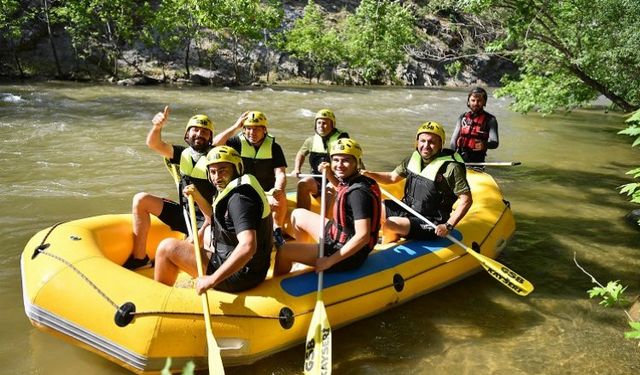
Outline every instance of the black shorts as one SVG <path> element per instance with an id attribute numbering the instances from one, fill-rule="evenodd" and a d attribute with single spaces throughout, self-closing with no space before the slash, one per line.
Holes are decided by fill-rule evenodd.
<path id="1" fill-rule="evenodd" d="M 185 215 L 182 206 L 176 202 L 163 198 L 163 208 L 158 218 L 164 223 L 169 226 L 172 230 L 181 232 L 185 234 L 189 232 L 185 223 Z M 196 219 L 198 228 L 201 228 L 205 220 L 199 210 L 196 210 Z"/>
<path id="2" fill-rule="evenodd" d="M 251 267 L 245 266 L 240 270 L 231 275 L 213 288 L 213 289 L 228 292 L 235 293 L 250 289 L 258 285 L 264 281 L 266 277 L 267 269 L 261 272 L 253 269 Z M 223 264 L 223 260 L 216 252 L 212 253 L 207 266 L 206 274 L 209 275 L 214 273 Z"/>
<path id="3" fill-rule="evenodd" d="M 325 271 L 329 273 L 334 272 L 339 272 L 352 270 L 357 268 L 361 266 L 367 258 L 370 251 L 369 249 L 362 249 L 354 254 L 342 260 Z M 324 252 L 323 256 L 326 257 L 330 256 L 339 250 L 336 246 L 332 246 L 331 243 L 332 241 L 329 236 L 329 229 L 331 225 L 331 221 L 328 221 L 325 227 L 325 241 Z"/>
<path id="4" fill-rule="evenodd" d="M 409 219 L 410 225 L 409 233 L 405 237 L 406 239 L 423 240 L 431 240 L 439 238 L 435 233 L 435 229 L 421 219 L 413 215 L 392 200 L 384 200 L 386 217 L 404 217 Z"/>

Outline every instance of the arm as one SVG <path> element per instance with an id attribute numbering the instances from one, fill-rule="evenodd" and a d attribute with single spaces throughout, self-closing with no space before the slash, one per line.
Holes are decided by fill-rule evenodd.
<path id="1" fill-rule="evenodd" d="M 355 233 L 353 237 L 347 241 L 341 249 L 330 256 L 317 259 L 315 268 L 317 272 L 323 271 L 329 268 L 344 259 L 355 254 L 368 243 L 370 235 L 370 225 L 371 218 L 354 220 L 354 225 Z"/>
<path id="2" fill-rule="evenodd" d="M 447 222 L 448 223 L 455 227 L 458 223 L 466 214 L 470 208 L 473 202 L 471 192 L 469 191 L 459 195 L 456 208 L 452 213 L 450 217 Z M 446 227 L 445 223 L 436 226 L 435 233 L 441 237 L 445 237 L 449 232 Z"/>
<path id="3" fill-rule="evenodd" d="M 457 141 L 459 134 L 461 126 L 461 119 L 463 118 L 464 114 L 462 114 L 458 119 L 455 127 L 451 137 L 450 146 L 451 149 L 456 150 L 457 148 Z"/>
<path id="4" fill-rule="evenodd" d="M 212 274 L 199 278 L 196 283 L 196 287 L 198 294 L 202 294 L 208 289 L 212 288 L 236 272 L 240 270 L 250 261 L 257 250 L 257 236 L 255 230 L 244 230 L 237 234 L 238 243 L 227 260 Z"/>
<path id="5" fill-rule="evenodd" d="M 211 205 L 200 193 L 196 187 L 192 183 L 183 189 L 183 193 L 185 197 L 192 195 L 196 204 L 197 204 L 199 208 L 204 215 L 206 220 L 210 221 L 210 217 L 213 215 L 213 210 Z"/>
<path id="6" fill-rule="evenodd" d="M 318 169 L 320 173 L 322 173 L 326 170 L 327 181 L 333 186 L 335 187 L 339 186 L 340 182 L 335 176 L 332 171 L 331 168 L 330 163 L 326 162 L 323 162 L 318 165 Z"/>
<path id="7" fill-rule="evenodd" d="M 286 186 L 286 167 L 280 167 L 278 168 L 274 168 L 275 177 L 275 181 L 274 186 L 271 190 L 272 195 L 276 198 L 278 198 L 278 195 L 284 194 Z"/>
<path id="8" fill-rule="evenodd" d="M 392 184 L 397 182 L 403 179 L 405 177 L 400 176 L 395 170 L 391 172 L 374 172 L 366 170 L 362 170 L 361 173 L 362 174 L 373 179 L 377 182 L 383 184 Z"/>
<path id="9" fill-rule="evenodd" d="M 490 149 L 495 149 L 499 146 L 498 125 L 496 118 L 492 116 L 492 117 L 489 121 L 488 126 L 489 124 L 489 138 L 487 142 L 487 148 Z"/>
<path id="10" fill-rule="evenodd" d="M 162 127 L 167 123 L 170 111 L 169 106 L 165 106 L 164 111 L 156 114 L 152 120 L 153 126 L 149 132 L 146 139 L 146 143 L 148 147 L 168 159 L 171 159 L 173 156 L 173 146 L 163 141 L 161 135 Z"/>
<path id="11" fill-rule="evenodd" d="M 295 158 L 294 164 L 294 168 L 292 172 L 295 175 L 301 174 L 300 173 L 306 157 L 304 153 L 298 151 Z"/>
<path id="12" fill-rule="evenodd" d="M 244 112 L 236 121 L 233 125 L 228 128 L 214 137 L 212 143 L 214 147 L 216 146 L 225 145 L 228 139 L 236 133 L 242 129 L 244 120 L 245 120 L 248 112 Z"/>

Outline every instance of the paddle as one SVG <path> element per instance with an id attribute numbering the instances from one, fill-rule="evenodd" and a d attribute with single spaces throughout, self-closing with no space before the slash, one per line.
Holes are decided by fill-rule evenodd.
<path id="1" fill-rule="evenodd" d="M 331 374 L 332 363 L 331 358 L 331 330 L 322 297 L 323 277 L 323 272 L 318 272 L 318 287 L 316 304 L 307 335 L 305 347 L 305 351 L 304 374 Z M 326 210 L 325 206 L 326 192 L 326 169 L 322 175 L 321 202 L 321 209 L 320 218 L 321 222 L 319 244 L 319 258 L 324 256 L 324 234 Z"/>
<path id="2" fill-rule="evenodd" d="M 446 238 L 457 244 L 479 261 L 482 266 L 488 273 L 506 286 L 515 293 L 524 296 L 528 295 L 535 288 L 532 284 L 521 276 L 500 263 L 490 258 L 483 255 L 468 247 L 451 235 L 447 235 Z M 435 229 L 436 225 L 388 192 L 381 188 L 380 191 L 403 208 L 423 221 Z"/>
<path id="3" fill-rule="evenodd" d="M 221 357 L 219 348 L 213 334 L 207 292 L 204 292 L 201 296 L 202 305 L 205 323 L 208 351 L 208 360 L 209 374 L 224 374 L 224 368 Z M 190 218 L 190 235 L 193 237 L 195 258 L 197 264 L 198 274 L 199 278 L 204 276 L 199 240 L 195 211 L 194 200 L 192 195 L 188 195 L 188 199 Z"/>
<path id="4" fill-rule="evenodd" d="M 465 166 L 516 166 L 521 164 L 521 162 L 467 162 L 466 161 Z"/>

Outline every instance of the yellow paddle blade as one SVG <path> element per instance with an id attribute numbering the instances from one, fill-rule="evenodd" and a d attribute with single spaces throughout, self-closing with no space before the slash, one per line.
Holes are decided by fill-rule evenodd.
<path id="1" fill-rule="evenodd" d="M 224 374 L 225 372 L 223 364 L 221 357 L 220 350 L 214 337 L 212 331 L 207 331 L 208 353 L 208 360 L 209 374 L 220 375 Z"/>
<path id="2" fill-rule="evenodd" d="M 487 272 L 493 277 L 502 283 L 514 292 L 522 296 L 526 296 L 534 290 L 534 286 L 527 280 L 502 264 L 475 251 L 471 248 L 465 247 L 465 249 L 468 253 L 476 258 Z"/>
<path id="3" fill-rule="evenodd" d="M 314 312 L 307 336 L 306 340 L 305 351 L 304 374 L 307 375 L 323 374 L 331 375 L 331 365 L 332 361 L 331 354 L 331 329 L 323 302 L 319 299 L 316 303 Z"/>

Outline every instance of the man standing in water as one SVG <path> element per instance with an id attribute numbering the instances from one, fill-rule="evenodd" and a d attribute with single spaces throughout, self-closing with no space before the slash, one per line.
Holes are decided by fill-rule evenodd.
<path id="1" fill-rule="evenodd" d="M 196 279 L 196 289 L 199 295 L 211 288 L 234 293 L 252 288 L 264 281 L 270 265 L 270 256 L 273 244 L 272 235 L 272 220 L 268 203 L 264 191 L 253 175 L 243 174 L 243 163 L 241 157 L 232 147 L 221 146 L 211 149 L 206 158 L 209 179 L 218 192 L 212 206 L 191 184 L 184 189 L 184 194 L 192 196 L 207 218 L 207 241 L 203 241 L 209 260 L 205 272 L 206 276 Z M 168 238 L 160 243 L 157 250 L 154 279 L 167 285 L 173 285 L 181 268 L 194 277 L 198 276 L 197 263 L 195 257 L 193 241 Z"/>
<path id="2" fill-rule="evenodd" d="M 320 174 L 318 167 L 322 162 L 329 162 L 329 155 L 328 151 L 333 143 L 337 140 L 343 138 L 349 138 L 348 133 L 343 132 L 336 128 L 336 119 L 334 113 L 329 109 L 322 109 L 315 114 L 314 126 L 315 134 L 306 139 L 296 155 L 294 168 L 292 172 L 295 175 L 300 174 L 306 156 L 309 155 L 309 162 L 311 169 L 311 174 Z M 311 196 L 318 197 L 321 187 L 321 178 L 305 177 L 299 180 L 297 186 L 297 208 L 310 209 L 311 203 Z M 332 195 L 333 189 L 326 193 Z"/>
<path id="3" fill-rule="evenodd" d="M 205 162 L 206 153 L 210 150 L 214 131 L 214 126 L 211 120 L 205 115 L 201 114 L 191 117 L 186 126 L 184 138 L 189 147 L 168 144 L 162 140 L 161 131 L 168 121 L 170 111 L 167 105 L 163 111 L 156 114 L 152 121 L 153 125 L 147 136 L 146 143 L 148 147 L 167 159 L 169 163 L 179 167 L 180 181 L 179 190 L 182 190 L 185 186 L 194 184 L 204 198 L 211 203 L 215 190 L 207 179 Z M 132 205 L 133 223 L 133 250 L 130 256 L 123 266 L 129 269 L 136 269 L 150 265 L 150 260 L 146 252 L 146 245 L 147 237 L 150 226 L 150 215 L 154 215 L 174 230 L 187 234 L 188 230 L 185 224 L 182 207 L 186 207 L 186 200 L 181 195 L 180 202 L 175 202 L 146 193 L 142 192 L 134 196 Z M 199 224 L 205 221 L 202 214 L 198 209 L 197 214 Z"/>
<path id="4" fill-rule="evenodd" d="M 488 149 L 495 149 L 499 146 L 498 127 L 496 117 L 484 110 L 488 97 L 487 93 L 482 87 L 475 87 L 468 93 L 467 106 L 471 111 L 461 114 L 457 121 L 452 137 L 450 147 L 455 150 L 461 155 L 465 162 L 470 162 L 481 163 L 485 161 L 486 154 Z"/>
<path id="5" fill-rule="evenodd" d="M 393 242 L 402 237 L 407 239 L 428 240 L 447 236 L 465 215 L 472 204 L 472 196 L 466 177 L 466 170 L 459 155 L 448 149 L 442 147 L 445 140 L 445 131 L 440 124 L 431 121 L 423 124 L 418 128 L 416 135 L 416 150 L 391 172 L 380 172 L 362 171 L 364 175 L 368 176 L 383 184 L 392 184 L 406 178 L 403 202 L 437 225 L 435 229 L 411 214 L 391 200 L 384 200 L 386 220 L 383 224 L 382 229 L 384 242 Z M 452 207 L 457 200 L 457 208 L 452 213 Z"/>
<path id="6" fill-rule="evenodd" d="M 242 114 L 236 123 L 215 137 L 213 142 L 214 146 L 227 145 L 232 147 L 241 155 L 246 173 L 254 175 L 266 193 L 271 209 L 273 217 L 273 233 L 275 244 L 278 248 L 285 243 L 282 229 L 287 211 L 287 204 L 285 191 L 286 183 L 286 170 L 287 164 L 281 147 L 267 131 L 267 117 L 260 111 L 251 111 Z M 234 135 L 240 129 L 241 133 Z"/>

